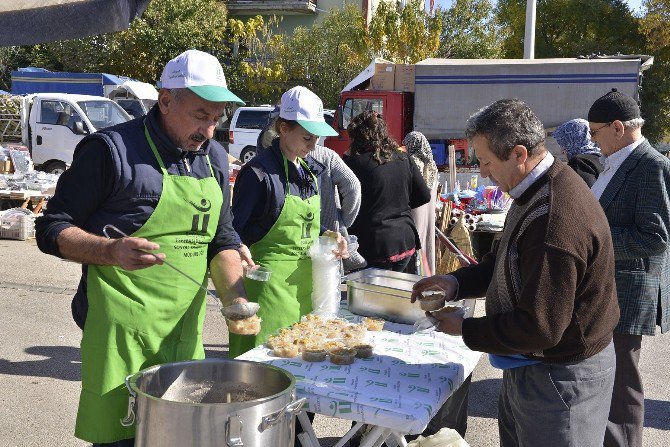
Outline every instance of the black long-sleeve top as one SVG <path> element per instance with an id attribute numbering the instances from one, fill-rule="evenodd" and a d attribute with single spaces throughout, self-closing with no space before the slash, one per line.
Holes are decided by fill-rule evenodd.
<path id="1" fill-rule="evenodd" d="M 348 232 L 358 237 L 359 251 L 366 259 L 373 261 L 385 261 L 414 249 L 421 248 L 420 241 L 410 210 L 430 202 L 430 191 L 418 169 L 405 153 L 398 151 L 389 162 L 380 164 L 373 157 L 373 152 L 368 152 L 352 156 L 343 156 L 344 160 L 361 182 L 362 199 L 359 214 Z"/>

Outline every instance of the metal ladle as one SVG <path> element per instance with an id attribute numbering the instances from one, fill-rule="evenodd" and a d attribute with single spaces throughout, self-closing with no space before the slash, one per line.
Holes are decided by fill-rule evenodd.
<path id="1" fill-rule="evenodd" d="M 248 318 L 254 315 L 258 311 L 259 307 L 257 303 L 248 302 L 250 303 L 241 303 L 221 308 L 222 314 L 229 319 L 236 320 Z M 219 298 L 212 292 L 195 279 L 185 272 L 166 260 L 162 260 L 162 263 L 171 268 L 195 284 L 217 302 L 220 302 Z M 106 238 L 111 239 L 115 239 L 108 232 L 112 230 L 122 237 L 131 237 L 113 225 L 108 224 L 103 227 L 102 231 Z M 146 250 L 139 249 L 141 251 L 151 255 L 158 259 L 160 258 L 157 255 Z"/>

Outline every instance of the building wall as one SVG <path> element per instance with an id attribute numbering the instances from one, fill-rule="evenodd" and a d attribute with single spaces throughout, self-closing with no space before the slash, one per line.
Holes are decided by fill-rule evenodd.
<path id="1" fill-rule="evenodd" d="M 382 1 L 400 1 L 402 4 L 408 0 L 317 0 L 317 10 L 315 14 L 306 14 L 284 15 L 279 26 L 280 30 L 288 35 L 292 34 L 294 29 L 300 26 L 310 28 L 316 23 L 320 23 L 332 9 L 339 9 L 343 8 L 345 4 L 352 4 L 360 8 L 363 15 L 369 22 L 378 4 Z M 252 16 L 241 16 L 234 16 L 242 20 L 246 20 Z"/>

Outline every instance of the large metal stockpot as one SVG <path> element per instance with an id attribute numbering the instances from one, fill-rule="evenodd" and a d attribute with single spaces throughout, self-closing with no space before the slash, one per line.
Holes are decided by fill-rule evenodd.
<path id="1" fill-rule="evenodd" d="M 293 446 L 295 431 L 295 415 L 303 405 L 305 399 L 295 400 L 295 378 L 290 373 L 276 367 L 255 362 L 219 359 L 208 359 L 159 365 L 146 369 L 127 377 L 126 384 L 130 393 L 128 415 L 121 423 L 126 426 L 136 424 L 135 447 L 202 447 L 219 446 L 242 447 Z"/>

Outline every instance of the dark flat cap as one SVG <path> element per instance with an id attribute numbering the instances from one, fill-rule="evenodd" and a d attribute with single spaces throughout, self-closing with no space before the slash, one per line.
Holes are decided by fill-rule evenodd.
<path id="1" fill-rule="evenodd" d="M 588 121 L 596 123 L 609 123 L 618 120 L 623 122 L 641 117 L 640 109 L 637 103 L 632 97 L 620 92 L 614 87 L 612 91 L 604 95 L 596 100 L 591 107 L 588 113 Z"/>

